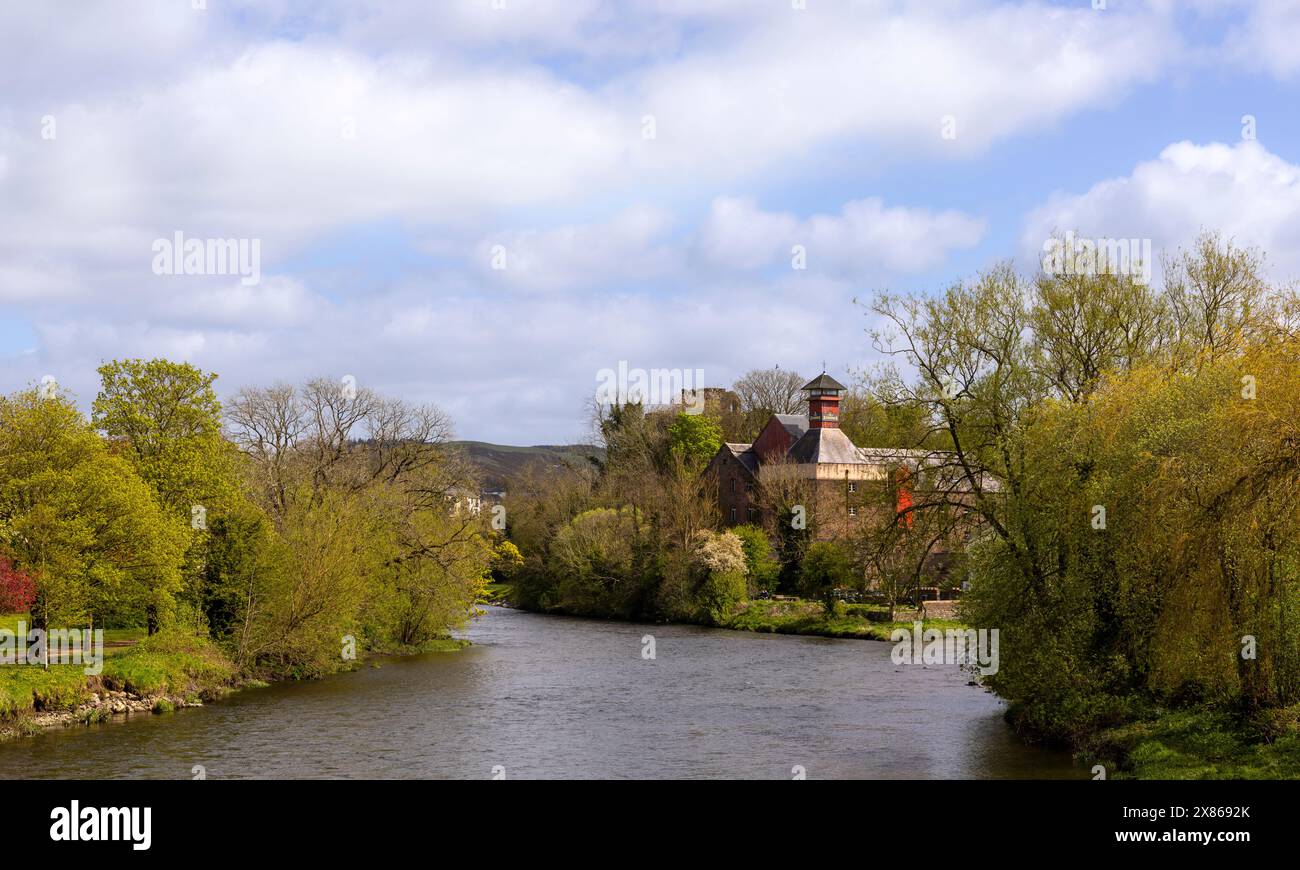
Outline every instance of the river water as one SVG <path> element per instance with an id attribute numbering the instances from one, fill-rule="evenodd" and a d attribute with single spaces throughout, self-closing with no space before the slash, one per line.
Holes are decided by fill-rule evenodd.
<path id="1" fill-rule="evenodd" d="M 955 667 L 894 666 L 887 643 L 756 634 L 681 626 L 650 626 L 540 615 L 491 607 L 465 634 L 475 645 L 460 652 L 381 660 L 383 666 L 321 680 L 243 691 L 217 703 L 164 716 L 141 715 L 89 727 L 77 726 L 0 744 L 0 778 L 192 778 L 197 764 L 212 778 L 791 778 L 801 772 L 808 778 L 928 778 L 1087 777 L 1065 754 L 1020 745 L 1000 718 L 1004 706 Z M 654 636 L 655 659 L 642 658 L 643 635 Z"/>

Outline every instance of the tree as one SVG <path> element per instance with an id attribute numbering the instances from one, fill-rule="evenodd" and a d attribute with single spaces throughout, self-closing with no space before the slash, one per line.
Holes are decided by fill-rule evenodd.
<path id="1" fill-rule="evenodd" d="M 691 467 L 702 468 L 717 453 L 722 443 L 722 429 L 717 420 L 704 414 L 692 414 L 680 413 L 674 419 L 669 429 L 669 442 L 672 453 L 681 458 Z"/>
<path id="2" fill-rule="evenodd" d="M 771 542 L 766 532 L 758 526 L 746 524 L 734 527 L 731 531 L 741 540 L 746 566 L 746 573 L 751 590 L 772 591 L 776 586 L 780 573 L 780 562 L 773 556 Z"/>
<path id="3" fill-rule="evenodd" d="M 796 372 L 783 370 L 778 366 L 768 369 L 757 369 L 749 371 L 735 382 L 732 388 L 740 400 L 740 406 L 746 420 L 744 440 L 752 440 L 773 414 L 800 414 L 805 410 L 801 388 L 807 380 Z"/>
<path id="4" fill-rule="evenodd" d="M 161 359 L 146 360 L 132 359 L 100 365 L 101 389 L 93 404 L 92 423 L 112 441 L 124 444 L 141 477 L 153 487 L 163 504 L 189 522 L 194 505 L 211 507 L 228 499 L 235 488 L 230 450 L 222 437 L 222 409 L 213 388 L 216 376 L 189 365 Z"/>
<path id="5" fill-rule="evenodd" d="M 508 582 L 512 576 L 524 563 L 524 559 L 518 547 L 512 542 L 508 540 L 504 540 L 497 543 L 493 549 L 491 567 L 492 577 L 495 582 Z"/>
<path id="6" fill-rule="evenodd" d="M 694 595 L 696 599 L 700 617 L 709 624 L 718 625 L 724 622 L 737 604 L 746 597 L 746 563 L 743 545 L 740 538 L 728 531 L 717 533 L 702 531 L 697 536 L 694 556 L 700 576 Z"/>
<path id="7" fill-rule="evenodd" d="M 765 415 L 778 414 L 797 414 L 803 410 L 802 387 L 807 380 L 796 372 L 783 370 L 778 367 L 767 369 L 757 369 L 749 371 L 735 382 L 732 388 L 741 401 L 741 409 L 745 412 L 760 412 Z"/>
<path id="8" fill-rule="evenodd" d="M 964 618 L 972 625 L 1001 628 L 1002 668 L 988 683 L 1011 702 L 1011 717 L 1019 729 L 1041 736 L 1070 739 L 1130 716 L 1135 704 L 1192 699 L 1255 711 L 1295 702 L 1300 691 L 1294 623 L 1300 588 L 1295 408 L 1300 357 L 1287 295 L 1270 291 L 1259 277 L 1259 259 L 1210 234 L 1166 266 L 1166 286 L 1156 293 L 1113 274 L 1038 278 L 1031 285 L 1004 265 L 934 297 L 879 295 L 872 308 L 890 327 L 873 333 L 884 352 L 898 354 L 907 378 L 892 370 L 878 381 L 876 398 L 884 404 L 924 409 L 930 430 L 948 445 L 919 464 L 930 484 L 918 489 L 911 509 L 920 527 L 952 517 L 968 544 L 970 591 L 963 601 Z M 877 547 L 878 573 L 893 573 L 889 561 L 907 550 Z M 1252 655 L 1241 655 L 1246 636 L 1259 643 Z"/>
<path id="9" fill-rule="evenodd" d="M 805 552 L 799 575 L 799 590 L 805 597 L 821 600 L 828 614 L 834 610 L 835 599 L 833 593 L 836 588 L 854 584 L 855 573 L 849 556 L 839 544 L 831 541 L 820 541 L 810 544 Z"/>
<path id="10" fill-rule="evenodd" d="M 36 580 L 36 597 L 32 604 L 33 623 L 41 628 L 53 621 L 75 626 L 92 620 L 127 625 L 139 625 L 146 611 L 168 619 L 179 584 L 185 530 L 179 519 L 162 510 L 153 492 L 126 460 L 113 454 L 65 397 L 44 397 L 31 390 L 0 399 L 0 540 L 15 568 Z"/>
<path id="11" fill-rule="evenodd" d="M 188 364 L 159 359 L 148 360 L 132 359 L 100 365 L 101 389 L 94 402 L 92 422 L 113 444 L 123 446 L 123 455 L 131 461 L 140 477 L 152 487 L 163 507 L 190 529 L 183 575 L 186 587 L 185 600 L 194 610 L 202 609 L 202 560 L 207 523 L 229 508 L 239 487 L 234 468 L 234 451 L 221 435 L 221 405 L 212 386 L 217 377 Z M 157 615 L 151 612 L 147 621 L 151 632 L 156 627 Z"/>

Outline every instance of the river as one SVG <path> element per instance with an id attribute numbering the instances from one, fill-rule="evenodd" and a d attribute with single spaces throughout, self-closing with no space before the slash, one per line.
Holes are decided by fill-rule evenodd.
<path id="1" fill-rule="evenodd" d="M 0 744 L 0 778 L 194 778 L 197 764 L 209 778 L 787 778 L 979 778 L 1088 776 L 1064 754 L 1023 746 L 1000 718 L 1004 706 L 955 667 L 894 666 L 886 643 L 756 634 L 685 626 L 650 626 L 540 615 L 493 607 L 465 632 L 475 645 L 462 651 L 382 660 L 380 666 L 313 682 L 287 683 L 236 693 L 226 700 L 164 716 L 142 715 L 89 727 L 74 726 Z M 642 658 L 643 635 L 654 636 L 655 659 Z"/>

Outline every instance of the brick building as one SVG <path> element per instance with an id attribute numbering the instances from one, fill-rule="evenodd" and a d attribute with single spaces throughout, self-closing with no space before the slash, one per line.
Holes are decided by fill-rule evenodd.
<path id="1" fill-rule="evenodd" d="M 809 526 L 823 540 L 842 536 L 893 502 L 895 511 L 910 500 L 908 483 L 913 472 L 931 456 L 925 451 L 857 447 L 839 427 L 839 406 L 846 388 L 825 372 L 801 388 L 807 396 L 808 415 L 773 414 L 752 443 L 724 443 L 707 468 L 718 480 L 719 505 L 727 525 L 764 522 L 761 488 L 798 490 L 805 505 Z"/>

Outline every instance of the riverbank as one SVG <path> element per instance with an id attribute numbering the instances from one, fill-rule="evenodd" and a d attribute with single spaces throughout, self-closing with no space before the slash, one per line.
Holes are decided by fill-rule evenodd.
<path id="1" fill-rule="evenodd" d="M 1216 710 L 1179 710 L 1159 711 L 1150 718 L 1106 729 L 1086 738 L 1075 756 L 1089 766 L 1102 765 L 1108 779 L 1150 779 L 1173 780 L 1215 779 L 1300 779 L 1300 705 L 1271 713 L 1265 720 Z"/>
<path id="2" fill-rule="evenodd" d="M 889 642 L 895 629 L 911 630 L 919 618 L 925 627 L 942 630 L 966 628 L 959 620 L 951 618 L 925 618 L 921 612 L 908 609 L 896 612 L 894 620 L 889 620 L 886 608 L 862 604 L 839 604 L 834 613 L 827 613 L 822 603 L 803 599 L 781 599 L 777 600 L 752 600 L 741 602 L 720 622 L 707 626 L 741 631 L 882 641 Z M 510 584 L 494 583 L 487 586 L 480 597 L 479 604 L 513 607 L 513 590 Z M 577 615 L 558 609 L 544 612 L 565 615 Z"/>
<path id="3" fill-rule="evenodd" d="M 53 664 L 48 668 L 18 663 L 0 668 L 0 741 L 36 734 L 47 729 L 107 721 L 111 717 L 170 713 L 177 709 L 200 706 L 242 689 L 264 687 L 274 675 L 253 676 L 239 673 L 233 662 L 210 639 L 174 630 L 142 638 L 125 646 L 106 649 L 101 673 L 88 676 L 82 664 Z M 422 646 L 370 652 L 357 661 L 346 663 L 339 671 L 354 670 L 376 658 L 461 650 L 471 643 L 459 638 L 438 638 Z M 135 636 L 135 629 L 120 634 Z"/>
<path id="4" fill-rule="evenodd" d="M 919 618 L 925 627 L 941 630 L 966 628 L 960 621 L 953 619 L 923 618 L 917 611 L 896 612 L 894 621 L 889 620 L 886 609 L 864 605 L 839 605 L 834 613 L 828 613 L 820 602 L 797 600 L 756 600 L 740 603 L 717 627 L 757 632 L 882 641 L 890 642 L 892 632 L 898 629 L 911 630 Z"/>
<path id="5" fill-rule="evenodd" d="M 82 723 L 91 724 L 117 716 L 147 713 L 166 713 L 179 708 L 200 706 L 233 690 L 237 684 L 235 667 L 212 641 L 178 631 L 165 631 L 121 649 L 106 650 L 100 674 L 87 675 L 82 664 L 51 664 L 48 669 L 29 664 L 13 664 L 0 668 L 0 740 L 33 734 L 45 729 Z"/>

